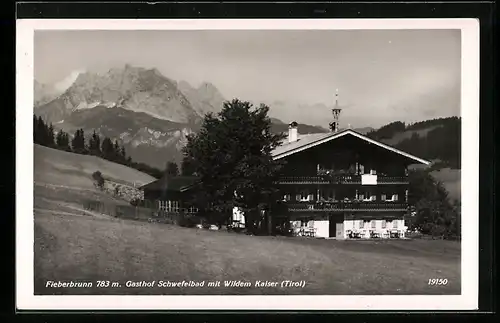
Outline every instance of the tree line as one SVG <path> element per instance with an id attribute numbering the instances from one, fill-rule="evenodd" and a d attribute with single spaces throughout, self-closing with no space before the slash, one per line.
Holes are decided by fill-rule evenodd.
<path id="1" fill-rule="evenodd" d="M 34 115 L 33 119 L 34 125 L 34 143 L 43 146 L 84 155 L 91 155 L 100 157 L 107 160 L 133 168 L 150 175 L 156 178 L 160 178 L 165 172 L 143 163 L 134 162 L 131 157 L 127 155 L 125 147 L 119 143 L 116 139 L 114 141 L 108 137 L 101 138 L 95 131 L 87 139 L 83 129 L 77 129 L 71 138 L 68 133 L 62 130 L 56 131 L 51 123 L 47 123 L 39 116 Z"/>

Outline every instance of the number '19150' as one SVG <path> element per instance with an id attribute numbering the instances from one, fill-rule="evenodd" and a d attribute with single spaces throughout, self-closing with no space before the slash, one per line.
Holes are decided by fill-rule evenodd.
<path id="1" fill-rule="evenodd" d="M 428 285 L 447 285 L 448 281 L 447 279 L 435 278 L 433 279 L 429 279 L 428 281 Z"/>

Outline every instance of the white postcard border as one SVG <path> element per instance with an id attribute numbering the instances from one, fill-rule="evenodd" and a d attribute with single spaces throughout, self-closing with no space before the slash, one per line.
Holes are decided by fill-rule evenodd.
<path id="1" fill-rule="evenodd" d="M 16 245 L 16 305 L 18 310 L 108 310 L 112 309 L 129 310 L 208 310 L 212 309 L 229 310 L 392 310 L 398 311 L 417 310 L 469 310 L 478 308 L 478 282 L 479 182 L 479 21 L 475 19 L 288 19 L 177 19 L 173 20 L 143 19 L 21 19 L 17 21 L 16 50 Z M 348 295 L 322 296 L 232 296 L 186 296 L 34 296 L 34 249 L 33 190 L 28 188 L 33 184 L 33 70 L 34 49 L 33 44 L 35 30 L 165 30 L 169 29 L 184 30 L 241 30 L 278 29 L 297 30 L 398 29 L 462 29 L 462 79 L 461 83 L 462 157 L 462 232 L 461 265 L 462 288 L 461 295 L 448 296 L 444 295 L 400 295 L 352 296 Z"/>

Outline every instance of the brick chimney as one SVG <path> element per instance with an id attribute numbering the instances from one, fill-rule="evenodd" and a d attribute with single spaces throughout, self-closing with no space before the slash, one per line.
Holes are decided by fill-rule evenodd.
<path id="1" fill-rule="evenodd" d="M 298 131 L 297 126 L 298 126 L 297 122 L 294 121 L 289 124 L 288 143 L 294 142 L 298 140 Z"/>

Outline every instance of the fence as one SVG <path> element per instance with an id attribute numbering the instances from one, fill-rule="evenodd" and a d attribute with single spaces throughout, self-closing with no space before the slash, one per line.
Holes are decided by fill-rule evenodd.
<path id="1" fill-rule="evenodd" d="M 138 206 L 114 204 L 110 202 L 106 202 L 94 200 L 85 200 L 83 203 L 85 209 L 103 214 L 109 215 L 117 218 L 133 220 L 182 225 L 186 223 L 186 226 L 191 226 L 197 224 L 198 220 L 194 213 L 189 213 L 188 209 L 181 212 L 169 212 L 148 207 L 142 207 Z"/>
<path id="2" fill-rule="evenodd" d="M 106 202 L 93 200 L 87 200 L 83 203 L 85 209 L 103 214 L 109 215 L 115 217 L 124 219 L 143 220 L 148 220 L 154 217 L 155 210 L 149 208 L 139 207 L 135 207 L 131 205 L 123 205 L 115 204 L 110 202 Z"/>

